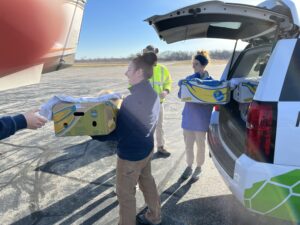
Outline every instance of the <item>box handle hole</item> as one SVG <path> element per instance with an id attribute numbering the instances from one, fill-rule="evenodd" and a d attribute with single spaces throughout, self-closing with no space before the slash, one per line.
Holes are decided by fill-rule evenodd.
<path id="1" fill-rule="evenodd" d="M 84 116 L 85 113 L 83 112 L 74 112 L 74 116 Z"/>

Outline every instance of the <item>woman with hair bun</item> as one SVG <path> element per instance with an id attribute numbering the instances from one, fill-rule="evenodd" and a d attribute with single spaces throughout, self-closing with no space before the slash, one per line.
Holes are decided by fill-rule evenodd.
<path id="1" fill-rule="evenodd" d="M 117 117 L 117 124 L 116 128 L 111 134 L 104 136 L 94 136 L 93 138 L 100 141 L 113 140 L 118 141 L 117 150 L 116 187 L 116 191 L 119 203 L 119 225 L 136 225 L 136 210 L 135 187 L 138 182 L 140 189 L 143 193 L 148 209 L 146 213 L 139 216 L 138 219 L 144 224 L 161 224 L 161 212 L 160 199 L 154 179 L 151 172 L 151 162 L 154 145 L 154 140 L 153 135 L 158 119 L 160 107 L 160 101 L 158 96 L 152 87 L 148 80 L 153 75 L 153 66 L 157 59 L 155 53 L 146 53 L 138 55 L 131 61 L 125 74 L 127 76 L 130 86 L 130 95 L 124 99 Z"/>
<path id="2" fill-rule="evenodd" d="M 205 148 L 206 134 L 208 130 L 213 105 L 208 105 L 200 104 L 196 103 L 186 102 L 182 114 L 182 125 L 185 145 L 186 157 L 187 166 L 181 177 L 186 180 L 191 174 L 193 180 L 198 180 L 201 172 L 201 167 L 204 163 L 205 159 Z M 194 74 L 185 78 L 190 79 L 196 78 L 204 80 L 212 80 L 208 73 L 205 69 L 209 62 L 209 55 L 207 51 L 198 51 L 196 55 L 192 58 L 192 65 L 194 70 Z M 194 160 L 194 150 L 193 150 L 195 141 L 197 146 L 196 165 L 195 170 L 192 176 L 192 167 Z"/>

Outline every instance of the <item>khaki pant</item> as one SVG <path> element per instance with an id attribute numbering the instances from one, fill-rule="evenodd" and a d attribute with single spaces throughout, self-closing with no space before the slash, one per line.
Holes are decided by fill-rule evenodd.
<path id="1" fill-rule="evenodd" d="M 151 162 L 153 151 L 148 157 L 142 160 L 138 161 L 131 161 L 120 159 L 118 156 L 117 163 L 117 176 L 116 190 L 119 203 L 119 225 L 136 225 L 136 201 L 135 197 L 136 191 L 136 185 L 138 182 L 140 188 L 143 193 L 145 201 L 148 206 L 148 210 L 145 217 L 155 224 L 161 222 L 161 212 L 160 199 L 154 179 L 151 173 Z"/>
<path id="2" fill-rule="evenodd" d="M 186 161 L 188 166 L 192 166 L 192 165 L 194 161 L 194 151 L 193 149 L 195 141 L 197 146 L 197 150 L 196 163 L 198 167 L 199 167 L 203 165 L 205 160 L 205 148 L 206 132 L 195 131 L 191 131 L 183 129 L 183 132 L 186 150 Z"/>
<path id="3" fill-rule="evenodd" d="M 156 141 L 157 147 L 162 146 L 164 146 L 165 142 L 164 135 L 163 125 L 164 119 L 164 108 L 163 103 L 161 103 L 160 108 L 159 116 L 157 124 L 155 134 L 156 132 Z"/>

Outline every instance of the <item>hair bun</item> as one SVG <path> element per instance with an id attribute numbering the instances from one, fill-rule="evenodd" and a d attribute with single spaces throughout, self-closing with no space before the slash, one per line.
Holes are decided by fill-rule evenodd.
<path id="1" fill-rule="evenodd" d="M 154 65 L 157 60 L 157 57 L 155 53 L 153 52 L 145 52 L 147 53 L 143 53 L 142 58 L 143 56 L 143 61 L 147 64 L 151 66 L 155 66 Z"/>
<path id="2" fill-rule="evenodd" d="M 156 54 L 160 53 L 159 52 L 159 49 L 154 47 L 155 46 L 149 45 L 147 46 L 145 46 L 147 47 L 143 49 L 143 53 L 147 53 L 152 52 Z"/>
<path id="3" fill-rule="evenodd" d="M 198 50 L 196 54 L 199 55 L 201 55 L 207 58 L 208 60 L 209 58 L 209 52 L 204 50 Z"/>

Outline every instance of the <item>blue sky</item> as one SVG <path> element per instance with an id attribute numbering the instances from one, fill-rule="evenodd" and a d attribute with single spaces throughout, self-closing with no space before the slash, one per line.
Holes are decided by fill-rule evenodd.
<path id="1" fill-rule="evenodd" d="M 163 41 L 159 39 L 153 28 L 143 20 L 156 14 L 164 14 L 177 9 L 183 7 L 200 2 L 195 0 L 111 0 L 88 0 L 85 10 L 76 58 L 79 59 L 83 58 L 110 57 L 125 57 L 131 54 L 137 53 L 147 45 L 151 44 L 160 49 L 160 52 L 167 51 L 177 51 L 181 50 L 188 51 L 194 51 L 198 49 L 205 49 L 209 50 L 222 49 L 232 49 L 234 45 L 232 41 L 226 41 L 201 39 L 189 40 L 171 44 L 167 44 Z M 255 4 L 261 2 L 261 0 L 241 0 L 242 3 Z M 232 0 L 229 2 L 236 2 L 239 0 Z"/>

